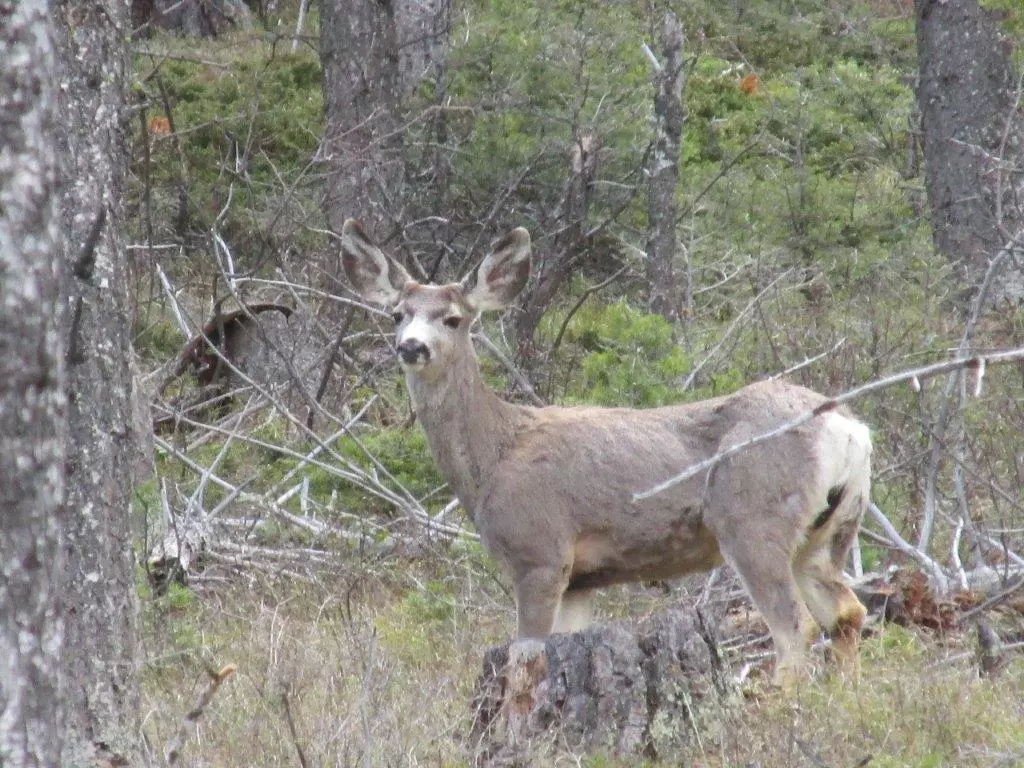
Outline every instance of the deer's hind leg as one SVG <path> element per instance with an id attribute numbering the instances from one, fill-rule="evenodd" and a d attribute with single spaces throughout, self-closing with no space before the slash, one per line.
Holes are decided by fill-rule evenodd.
<path id="1" fill-rule="evenodd" d="M 844 516 L 836 512 L 837 522 L 811 531 L 806 542 L 798 551 L 794 561 L 794 569 L 799 587 L 813 616 L 831 634 L 833 651 L 841 670 L 855 677 L 859 675 L 859 637 L 867 611 L 843 579 L 842 571 L 859 527 L 860 515 L 858 510 L 848 510 Z M 851 503 L 863 505 L 858 498 Z"/>
<path id="2" fill-rule="evenodd" d="M 818 626 L 802 597 L 791 564 L 792 552 L 786 544 L 775 540 L 770 536 L 739 536 L 720 542 L 723 555 L 741 578 L 753 602 L 767 623 L 776 648 L 777 658 L 775 681 L 786 689 L 795 686 L 806 671 L 808 648 L 818 633 Z"/>

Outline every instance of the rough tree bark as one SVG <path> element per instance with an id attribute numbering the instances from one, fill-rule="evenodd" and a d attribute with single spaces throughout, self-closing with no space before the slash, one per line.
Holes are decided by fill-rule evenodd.
<path id="1" fill-rule="evenodd" d="M 636 629 L 620 624 L 592 627 L 580 633 L 554 635 L 544 640 L 519 640 L 491 649 L 486 655 L 473 702 L 472 746 L 478 765 L 527 765 L 540 759 L 549 750 L 566 749 L 574 753 L 609 752 L 620 757 L 641 755 L 655 760 L 659 752 L 672 750 L 701 730 L 726 703 L 733 685 L 720 657 L 715 636 L 699 613 L 671 611 L 648 618 Z"/>
<path id="2" fill-rule="evenodd" d="M 63 596 L 66 640 L 61 696 L 66 712 L 62 764 L 80 766 L 100 764 L 142 765 L 138 666 L 137 599 L 129 513 L 133 454 L 131 357 L 124 256 L 120 236 L 125 166 L 128 12 L 127 0 L 65 0 L 50 2 L 63 85 L 60 92 L 62 197 L 61 203 L 64 317 L 70 393 L 66 515 L 68 522 L 62 541 L 64 561 Z"/>
<path id="3" fill-rule="evenodd" d="M 396 16 L 398 40 L 398 66 L 400 87 L 405 94 L 413 91 L 425 79 L 439 81 L 443 76 L 448 35 L 451 24 L 451 0 L 396 0 Z"/>
<path id="4" fill-rule="evenodd" d="M 917 96 L 921 116 L 927 193 L 930 204 L 935 247 L 955 264 L 968 289 L 976 285 L 986 270 L 989 260 L 1007 244 L 1008 238 L 1024 230 L 1024 209 L 1021 204 L 1024 127 L 1014 109 L 1018 84 L 1011 64 L 1012 42 L 1001 33 L 994 12 L 981 8 L 977 0 L 915 0 L 919 80 Z M 1020 301 L 1024 296 L 1024 278 L 1018 273 L 1001 282 L 994 298 Z"/>
<path id="5" fill-rule="evenodd" d="M 684 38 L 682 26 L 673 11 L 666 11 L 662 25 L 661 48 L 664 60 L 655 67 L 653 79 L 656 90 L 655 101 L 655 140 L 649 168 L 648 224 L 646 276 L 649 289 L 649 305 L 651 310 L 672 321 L 678 317 L 680 308 L 679 292 L 673 264 L 677 252 L 676 221 L 678 213 L 677 192 L 679 177 L 679 158 L 685 113 L 682 96 L 685 83 L 684 62 Z"/>
<path id="6" fill-rule="evenodd" d="M 131 0 L 131 24 L 135 36 L 147 35 L 155 28 L 195 37 L 214 37 L 236 27 L 248 27 L 251 23 L 252 12 L 243 0 Z"/>
<path id="7" fill-rule="evenodd" d="M 3 515 L 0 536 L 0 766 L 57 766 L 60 755 L 59 699 L 58 688 L 62 626 L 57 607 L 59 592 L 59 535 L 67 514 L 62 506 L 66 405 L 58 310 L 59 279 L 56 219 L 57 154 L 54 128 L 57 76 L 45 0 L 0 0 L 0 295 L 0 509 Z"/>
<path id="8" fill-rule="evenodd" d="M 323 70 L 325 115 L 324 150 L 328 168 L 325 213 L 332 230 L 340 232 L 345 218 L 352 217 L 362 220 L 372 231 L 383 233 L 390 230 L 393 197 L 400 191 L 402 176 L 401 142 L 396 129 L 395 113 L 400 95 L 399 55 L 395 4 L 386 0 L 325 0 L 322 4 L 320 53 Z M 338 279 L 340 270 L 327 278 Z"/>

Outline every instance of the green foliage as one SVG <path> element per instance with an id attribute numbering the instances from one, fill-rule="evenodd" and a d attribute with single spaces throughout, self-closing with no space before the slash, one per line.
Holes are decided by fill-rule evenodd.
<path id="1" fill-rule="evenodd" d="M 998 19 L 1003 32 L 1011 38 L 1017 38 L 1017 44 L 1014 48 L 1014 56 L 1018 65 L 1024 64 L 1024 46 L 1020 42 L 1024 35 L 1024 8 L 1018 0 L 980 0 L 979 4 L 984 9 L 991 12 L 994 17 Z"/>
<path id="2" fill-rule="evenodd" d="M 232 202 L 218 226 L 235 249 L 239 268 L 258 267 L 269 232 L 264 231 L 280 211 L 282 184 L 298 179 L 315 151 L 322 129 L 322 82 L 319 61 L 309 49 L 290 55 L 267 45 L 255 44 L 232 49 L 220 47 L 198 57 L 187 55 L 162 60 L 156 67 L 149 58 L 137 57 L 136 69 L 149 77 L 137 86 L 152 106 L 144 113 L 149 122 L 151 168 L 138 167 L 132 177 L 134 205 L 141 205 L 146 175 L 153 190 L 154 224 L 159 230 L 173 219 L 195 230 L 207 231 L 230 197 Z M 185 221 L 179 220 L 175 190 L 182 187 L 188 190 L 188 209 Z M 167 135 L 152 127 L 162 119 L 171 118 L 175 134 Z M 235 168 L 236 157 L 245 155 L 245 169 Z M 142 140 L 141 130 L 132 131 L 136 145 Z M 137 146 L 134 155 L 141 164 L 142 150 Z M 175 42 L 169 38 L 161 43 L 165 47 Z"/>
<path id="3" fill-rule="evenodd" d="M 414 666 L 435 665 L 444 652 L 445 638 L 451 635 L 457 610 L 457 606 L 450 586 L 439 580 L 430 580 L 421 588 L 410 589 L 392 609 L 380 615 L 375 624 L 383 645 L 399 658 Z"/>
<path id="4" fill-rule="evenodd" d="M 153 477 L 139 484 L 134 488 L 132 502 L 133 530 L 152 531 L 164 515 L 161 509 L 160 492 L 157 478 Z M 139 542 L 140 547 L 146 542 Z"/>
<path id="5" fill-rule="evenodd" d="M 449 621 L 454 614 L 455 608 L 453 596 L 449 586 L 439 580 L 431 580 L 425 584 L 425 589 L 409 591 L 404 600 L 404 608 L 410 618 L 418 623 L 425 624 Z"/>
<path id="6" fill-rule="evenodd" d="M 748 95 L 739 89 L 734 63 L 710 57 L 698 63 L 686 89 L 690 114 L 683 147 L 690 189 L 702 189 L 719 175 L 722 161 L 740 156 L 740 162 L 706 194 L 702 207 L 716 215 L 703 217 L 699 224 L 704 241 L 693 257 L 699 262 L 729 248 L 760 249 L 771 243 L 793 253 L 796 265 L 818 264 L 841 279 L 840 288 L 852 284 L 875 264 L 889 262 L 893 245 L 916 233 L 907 224 L 915 220 L 911 202 L 901 185 L 900 171 L 913 95 L 902 83 L 898 72 L 883 66 L 867 67 L 853 58 L 811 63 L 794 73 L 761 76 L 757 93 Z"/>
<path id="7" fill-rule="evenodd" d="M 373 471 L 375 465 L 371 456 L 400 484 L 417 498 L 425 498 L 445 485 L 427 444 L 425 435 L 419 427 L 394 426 L 360 434 L 357 442 L 351 438 L 344 437 L 339 440 L 338 449 L 347 459 L 369 471 Z M 393 509 L 383 501 L 368 495 L 360 489 L 351 487 L 340 487 L 339 497 L 354 508 L 370 513 L 390 513 Z M 330 487 L 339 487 L 337 477 L 325 477 L 323 471 L 315 470 L 311 475 L 311 487 L 316 487 L 326 493 Z M 437 501 L 448 501 L 438 497 Z"/>
<path id="8" fill-rule="evenodd" d="M 182 346 L 182 336 L 180 331 L 171 320 L 158 320 L 137 331 L 133 339 L 133 349 L 145 360 L 154 360 L 161 361 L 173 358 L 180 350 Z"/>
<path id="9" fill-rule="evenodd" d="M 509 0 L 478 0 L 470 4 L 452 35 L 450 95 L 474 110 L 471 122 L 454 121 L 460 149 L 453 157 L 455 208 L 471 208 L 526 171 L 515 195 L 522 204 L 553 205 L 563 186 L 574 127 L 595 131 L 602 147 L 603 175 L 613 178 L 635 172 L 635 160 L 647 142 L 647 129 L 642 116 L 648 112 L 651 92 L 649 68 L 636 41 L 646 38 L 637 6 L 629 4 L 567 2 L 560 0 L 526 3 Z M 611 197 L 595 189 L 594 214 L 606 209 Z"/>
<path id="10" fill-rule="evenodd" d="M 566 393 L 566 400 L 596 404 L 646 407 L 665 404 L 683 399 L 683 393 L 677 388 L 690 363 L 679 346 L 675 344 L 671 326 L 663 317 L 640 312 L 623 299 L 610 305 L 592 304 L 581 309 L 573 318 L 565 335 L 564 343 L 576 346 L 583 354 L 577 365 L 578 373 Z M 556 332 L 562 323 L 558 312 L 551 312 L 542 324 L 540 333 L 547 335 Z"/>

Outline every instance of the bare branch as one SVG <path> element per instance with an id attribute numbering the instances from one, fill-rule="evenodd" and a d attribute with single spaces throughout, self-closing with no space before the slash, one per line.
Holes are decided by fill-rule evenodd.
<path id="1" fill-rule="evenodd" d="M 187 739 L 188 730 L 198 722 L 222 683 L 236 671 L 236 664 L 228 664 L 218 672 L 209 671 L 210 681 L 207 687 L 198 698 L 194 707 L 185 716 L 178 731 L 168 744 L 165 753 L 165 759 L 168 765 L 174 765 L 178 762 Z"/>
<path id="2" fill-rule="evenodd" d="M 1015 582 L 986 600 L 978 606 L 962 614 L 958 617 L 957 622 L 961 624 L 965 624 L 976 616 L 996 606 L 1023 589 L 1024 589 L 1024 577 L 1021 577 Z"/>

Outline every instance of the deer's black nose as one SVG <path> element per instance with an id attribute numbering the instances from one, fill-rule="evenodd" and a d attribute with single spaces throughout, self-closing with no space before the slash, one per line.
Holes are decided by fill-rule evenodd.
<path id="1" fill-rule="evenodd" d="M 407 364 L 415 364 L 419 362 L 425 363 L 429 360 L 430 354 L 428 347 L 423 343 L 415 339 L 409 339 L 398 345 L 397 350 L 402 361 Z"/>

